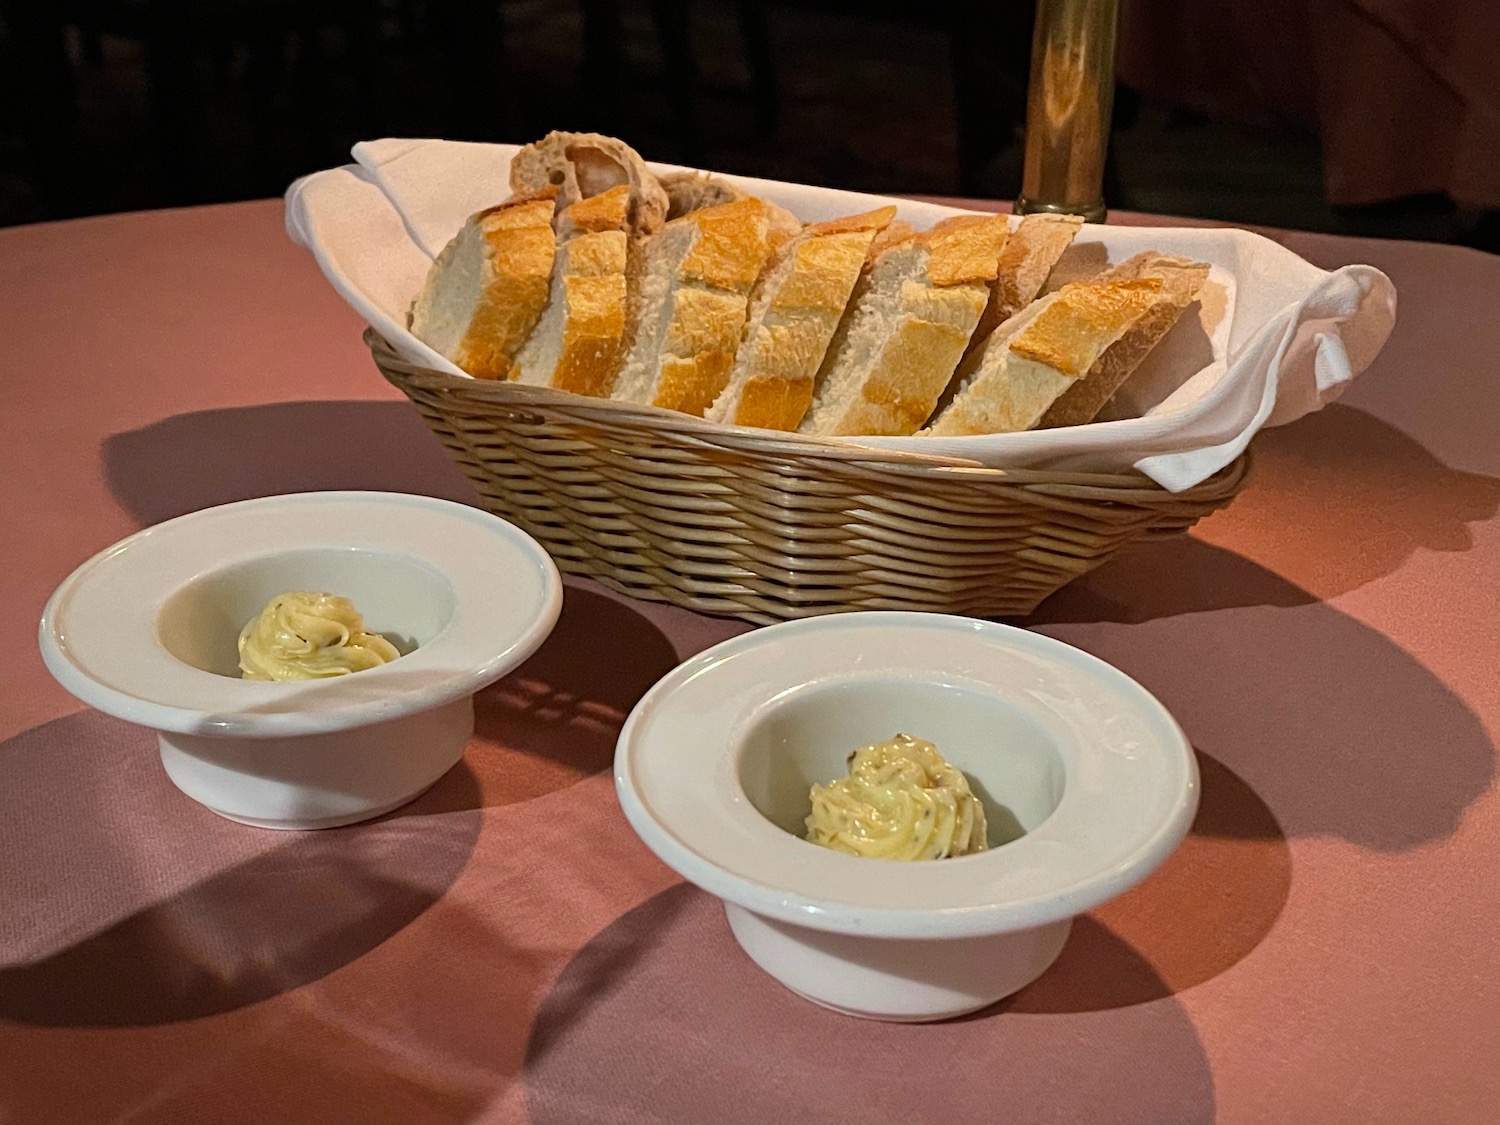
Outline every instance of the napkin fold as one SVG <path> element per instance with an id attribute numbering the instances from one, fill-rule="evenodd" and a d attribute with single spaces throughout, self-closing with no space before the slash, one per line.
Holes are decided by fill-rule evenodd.
<path id="1" fill-rule="evenodd" d="M 1234 229 L 1087 226 L 1070 254 L 1117 262 L 1147 248 L 1207 262 L 1212 268 L 1202 296 L 1111 401 L 1105 420 L 1081 426 L 993 435 L 846 439 L 857 445 L 963 457 L 990 467 L 1117 472 L 1133 466 L 1172 492 L 1206 479 L 1240 455 L 1261 427 L 1286 424 L 1329 403 L 1374 360 L 1394 326 L 1396 298 L 1390 279 L 1373 267 L 1356 264 L 1325 272 L 1264 237 Z M 418 139 L 383 139 L 355 145 L 352 164 L 311 174 L 292 183 L 286 194 L 286 225 L 291 239 L 310 250 L 331 284 L 406 360 L 458 375 L 465 374 L 406 330 L 406 312 L 435 257 L 469 215 L 508 196 L 508 168 L 517 146 Z M 959 211 L 939 205 L 728 175 L 745 189 L 788 208 L 806 222 L 820 221 L 895 203 L 901 216 L 921 230 Z"/>

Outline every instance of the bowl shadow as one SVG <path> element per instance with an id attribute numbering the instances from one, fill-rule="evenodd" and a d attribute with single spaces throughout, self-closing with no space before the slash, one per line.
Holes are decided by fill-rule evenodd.
<path id="1" fill-rule="evenodd" d="M 536 1125 L 575 1125 L 581 1121 L 639 1120 L 688 1125 L 711 1119 L 722 1125 L 803 1119 L 814 1105 L 820 1122 L 862 1124 L 875 1104 L 887 1120 L 992 1120 L 997 1098 L 1003 1098 L 1007 1122 L 1113 1120 L 1212 1122 L 1216 1098 L 1207 1057 L 1186 1013 L 1175 1000 L 1097 1014 L 1086 1024 L 993 1012 L 977 1026 L 973 1020 L 921 1025 L 879 1023 L 832 1013 L 792 994 L 755 966 L 735 944 L 716 898 L 679 884 L 620 917 L 576 955 L 555 983 L 534 1019 L 524 1072 L 528 1117 Z M 921 1081 L 910 1071 L 913 1058 L 942 1058 L 942 1073 Z M 605 1065 L 625 1040 L 632 1044 L 629 1065 Z M 829 1096 L 837 1090 L 858 1091 L 857 1096 Z"/>
<path id="2" fill-rule="evenodd" d="M 358 825 L 312 832 L 270 833 L 223 821 L 176 792 L 157 766 L 148 774 L 138 763 L 156 757 L 152 733 L 88 710 L 25 732 L 0 746 L 0 763 L 30 762 L 33 768 L 6 770 L 7 775 L 30 779 L 5 796 L 5 821 L 39 845 L 27 850 L 25 870 L 0 871 L 10 910 L 33 919 L 25 955 L 8 948 L 0 976 L 0 1018 L 38 1027 L 124 1027 L 157 1025 L 228 1012 L 316 981 L 373 949 L 427 911 L 457 878 L 475 847 L 482 819 L 472 809 L 478 780 L 462 762 L 398 814 Z M 151 872 L 172 855 L 202 876 L 156 902 L 131 861 L 142 860 Z M 79 855 L 107 855 L 137 878 L 85 876 L 71 870 Z M 71 937 L 66 931 L 68 916 L 117 918 L 97 932 Z M 118 832 L 98 835 L 99 808 L 132 809 Z M 47 810 L 51 827 L 39 826 L 27 803 Z M 86 912 L 66 905 L 74 895 L 90 895 Z M 152 856 L 128 856 L 132 835 Z M 62 886 L 62 910 L 45 905 Z"/>
<path id="3" fill-rule="evenodd" d="M 473 802 L 470 808 L 496 807 L 542 796 L 610 768 L 620 727 L 639 698 L 679 660 L 667 636 L 633 607 L 569 581 L 560 618 L 550 637 L 522 666 L 475 696 L 476 729 L 464 759 L 476 777 L 475 787 L 453 795 Z"/>
<path id="4" fill-rule="evenodd" d="M 1203 797 L 1189 835 L 1163 866 L 1136 888 L 1077 919 L 1060 957 L 1044 975 L 993 1010 L 1036 1013 L 1090 1012 L 1150 1003 L 1211 980 L 1249 955 L 1272 929 L 1290 894 L 1293 863 L 1290 846 L 1270 808 L 1245 781 L 1216 759 L 1197 750 Z"/>

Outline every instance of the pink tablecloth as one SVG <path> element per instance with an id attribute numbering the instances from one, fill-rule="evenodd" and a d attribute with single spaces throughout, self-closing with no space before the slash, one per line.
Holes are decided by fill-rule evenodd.
<path id="1" fill-rule="evenodd" d="M 1324 266 L 1366 260 L 1389 272 L 1402 292 L 1401 324 L 1378 364 L 1340 405 L 1259 441 L 1260 479 L 1235 505 L 1188 537 L 1140 549 L 1053 599 L 1027 624 L 1109 658 L 1165 699 L 1198 746 L 1205 782 L 1202 812 L 1184 847 L 1155 878 L 1080 922 L 1059 964 L 998 1010 L 946 1026 L 888 1026 L 840 1018 L 790 996 L 738 953 L 717 907 L 650 858 L 619 816 L 606 771 L 619 718 L 675 662 L 744 626 L 627 600 L 572 581 L 559 631 L 529 664 L 482 696 L 479 733 L 461 765 L 419 802 L 374 825 L 295 836 L 221 822 L 169 787 L 148 734 L 79 707 L 42 669 L 34 629 L 45 596 L 77 562 L 139 526 L 213 503 L 283 490 L 360 486 L 467 496 L 466 485 L 368 360 L 355 321 L 281 233 L 279 203 L 268 202 L 0 230 L 0 323 L 8 328 L 0 377 L 0 506 L 8 586 L 0 646 L 0 1120 L 25 1125 L 120 1123 L 723 1123 L 899 1121 L 1337 1123 L 1493 1123 L 1500 1098 L 1500 804 L 1493 739 L 1500 724 L 1500 502 L 1499 259 L 1437 246 L 1282 235 L 1294 249 Z"/>

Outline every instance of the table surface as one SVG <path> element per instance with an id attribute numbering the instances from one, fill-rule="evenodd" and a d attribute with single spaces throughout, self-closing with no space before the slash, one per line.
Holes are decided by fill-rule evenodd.
<path id="1" fill-rule="evenodd" d="M 1179 539 L 1139 548 L 1053 598 L 1025 624 L 1102 656 L 1142 682 L 1176 713 L 1200 754 L 1204 802 L 1190 837 L 1163 869 L 1136 890 L 1080 920 L 1061 959 L 1041 980 L 992 1011 L 941 1026 L 891 1026 L 841 1018 L 790 995 L 741 955 L 716 904 L 657 863 L 621 818 L 607 771 L 619 722 L 649 685 L 680 660 L 746 626 L 626 599 L 572 580 L 558 631 L 529 663 L 480 697 L 478 732 L 461 765 L 416 803 L 374 824 L 319 833 L 272 834 L 220 821 L 169 786 L 148 733 L 82 708 L 44 672 L 34 634 L 45 597 L 78 562 L 139 527 L 212 504 L 275 492 L 356 486 L 471 498 L 465 481 L 370 362 L 356 320 L 282 231 L 279 200 L 0 230 L 1 543 L 12 592 L 0 624 L 0 1122 L 491 1123 L 866 1121 L 874 1104 L 892 1121 L 1336 1123 L 1493 1122 L 1500 1093 L 1500 803 L 1493 744 L 1500 721 L 1500 442 L 1500 259 L 1442 246 L 1275 234 L 1321 267 L 1365 260 L 1387 271 L 1401 292 L 1400 324 L 1377 364 L 1336 406 L 1258 440 L 1258 481 L 1230 508 Z"/>

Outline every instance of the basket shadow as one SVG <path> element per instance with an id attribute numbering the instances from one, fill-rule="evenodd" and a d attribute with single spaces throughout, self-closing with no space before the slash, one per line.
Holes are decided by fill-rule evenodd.
<path id="1" fill-rule="evenodd" d="M 101 457 L 106 484 L 120 505 L 144 526 L 217 505 L 269 495 L 340 489 L 419 493 L 471 504 L 477 499 L 471 487 L 408 402 L 402 401 L 313 401 L 216 409 L 174 416 L 139 429 L 113 434 L 103 442 Z"/>
<path id="2" fill-rule="evenodd" d="M 1409 436 L 1363 410 L 1336 403 L 1289 426 L 1264 431 L 1255 439 L 1256 465 L 1254 481 L 1228 508 L 1202 522 L 1194 534 L 1138 544 L 1053 595 L 1024 620 L 1028 624 L 1099 622 L 1136 623 L 1182 614 L 1254 606 L 1299 606 L 1347 593 L 1392 573 L 1418 550 L 1461 552 L 1473 546 L 1472 524 L 1491 519 L 1500 508 L 1500 478 L 1450 469 Z M 1256 563 L 1214 545 L 1216 539 L 1253 546 Z M 1286 534 L 1294 528 L 1317 528 L 1317 535 Z"/>
<path id="3" fill-rule="evenodd" d="M 222 820 L 184 801 L 157 770 L 149 792 L 142 790 L 143 772 L 121 758 L 153 755 L 151 734 L 87 710 L 34 729 L 0 746 L 0 758 L 58 759 L 44 780 L 56 829 L 47 845 L 26 856 L 30 877 L 5 880 L 16 888 L 6 907 L 65 928 L 71 911 L 44 907 L 48 883 L 69 883 L 69 864 L 84 844 L 77 836 L 98 822 L 99 801 L 124 800 L 156 837 L 149 851 L 176 855 L 205 876 L 155 902 L 148 883 L 117 878 L 100 887 L 99 915 L 118 918 L 99 932 L 73 940 L 32 934 L 31 944 L 54 949 L 0 968 L 0 1019 L 38 1027 L 150 1027 L 229 1012 L 315 981 L 361 957 L 408 925 L 441 897 L 466 865 L 479 835 L 481 816 L 444 809 L 473 805 L 474 775 L 460 764 L 400 814 L 364 824 L 305 833 L 261 833 Z M 137 774 L 127 792 L 108 778 L 89 779 L 88 772 Z M 106 854 L 121 844 L 98 840 L 88 851 Z M 94 766 L 66 759 L 93 757 Z"/>
<path id="4" fill-rule="evenodd" d="M 1207 588 L 1216 580 L 1242 590 L 1258 587 L 1276 596 L 1267 602 L 1220 613 L 1182 612 L 1158 618 L 1123 615 L 1079 622 L 1040 615 L 1030 625 L 1108 661 L 1141 683 L 1164 703 L 1195 741 L 1213 746 L 1217 759 L 1256 789 L 1291 838 L 1332 835 L 1384 853 L 1410 849 L 1453 834 L 1467 808 L 1488 790 L 1495 774 L 1495 748 L 1480 718 L 1456 692 L 1418 659 L 1380 632 L 1240 556 L 1200 542 L 1172 563 L 1175 582 L 1161 581 L 1163 563 L 1135 574 L 1144 604 L 1161 606 L 1173 587 Z M 1150 560 L 1131 559 L 1121 567 L 1147 566 Z M 1430 745 L 1442 745 L 1442 755 L 1419 752 Z"/>
<path id="5" fill-rule="evenodd" d="M 1332 835 L 1378 851 L 1398 851 L 1446 837 L 1495 777 L 1495 748 L 1480 719 L 1458 694 L 1413 655 L 1381 633 L 1324 601 L 1396 572 L 1415 551 L 1466 552 L 1474 543 L 1471 524 L 1492 518 L 1500 504 L 1500 479 L 1446 468 L 1412 439 L 1363 411 L 1338 405 L 1257 438 L 1259 481 L 1192 535 L 1138 546 L 1054 595 L 1021 623 L 1094 653 L 1138 680 L 1162 700 L 1188 731 L 1263 796 L 1291 838 Z M 1221 536 L 1254 558 L 1213 543 Z M 1441 756 L 1416 749 L 1441 744 Z"/>
<path id="6" fill-rule="evenodd" d="M 861 1020 L 830 1012 L 796 996 L 759 970 L 734 943 L 718 901 L 690 886 L 677 885 L 622 916 L 579 951 L 557 980 L 535 1017 L 524 1070 L 528 1118 L 538 1124 L 638 1118 L 668 1123 L 702 1122 L 705 1112 L 724 1125 L 791 1120 L 834 1087 L 860 1091 L 828 1120 L 863 1121 L 871 1104 L 892 1120 L 992 1120 L 999 1074 L 1003 1074 L 1006 1121 L 1165 1120 L 1212 1122 L 1216 1096 L 1205 1054 L 1186 1012 L 1175 1000 L 1106 1011 L 1088 1023 L 1035 1019 L 991 1009 L 983 1018 L 916 1026 Z M 915 1038 L 944 1061 L 942 1081 L 914 1081 L 909 1067 Z M 726 1062 L 759 1080 L 735 1083 L 732 1104 L 719 1088 Z M 626 1039 L 633 1044 L 630 1066 L 600 1066 Z M 1136 959 L 1138 973 L 1149 975 L 1152 967 Z"/>
<path id="7" fill-rule="evenodd" d="M 548 640 L 520 668 L 475 695 L 475 732 L 463 759 L 476 778 L 476 785 L 451 797 L 472 802 L 466 805 L 445 804 L 445 809 L 494 807 L 543 796 L 610 767 L 619 731 L 633 706 L 656 681 L 679 662 L 673 645 L 655 625 L 628 605 L 570 581 L 559 620 Z"/>

